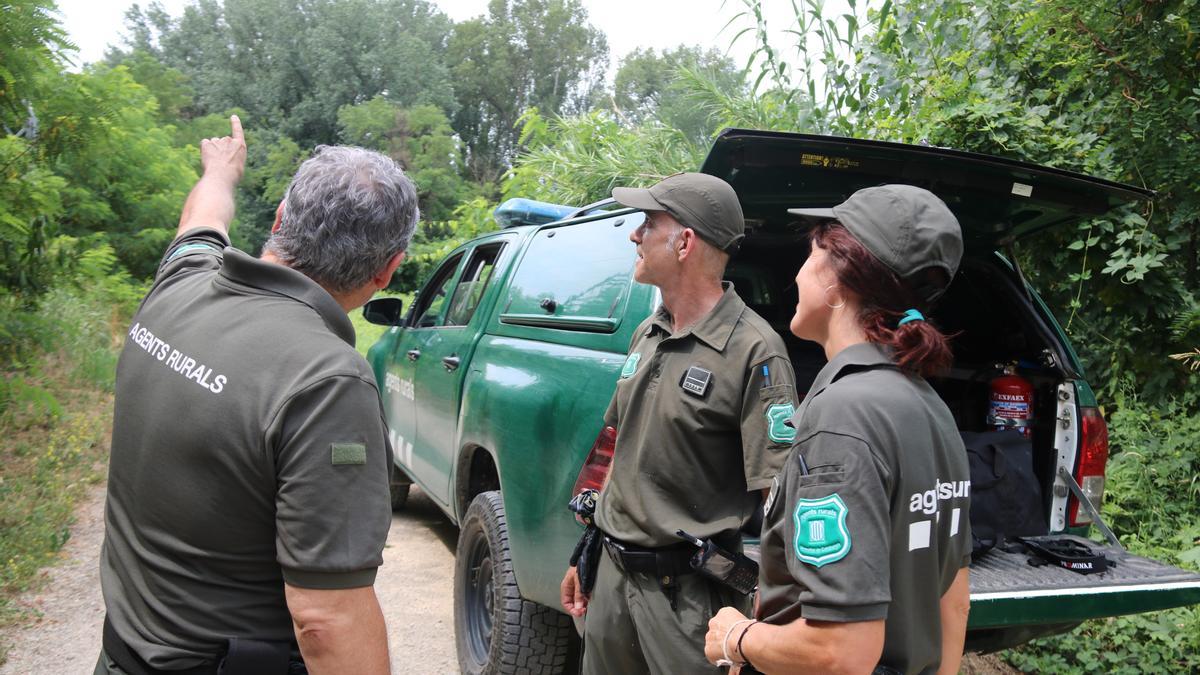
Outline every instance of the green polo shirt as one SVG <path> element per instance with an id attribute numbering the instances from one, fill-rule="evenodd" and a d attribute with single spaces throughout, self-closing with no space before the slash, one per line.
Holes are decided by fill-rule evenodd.
<path id="1" fill-rule="evenodd" d="M 869 342 L 844 348 L 821 371 L 791 423 L 798 430 L 794 448 L 768 500 L 763 528 L 758 618 L 771 624 L 786 624 L 799 619 L 844 622 L 886 619 L 885 641 L 880 664 L 905 673 L 935 673 L 941 660 L 940 600 L 959 570 L 970 563 L 969 472 L 965 449 L 949 409 L 925 381 L 896 369 L 886 350 Z"/>
<path id="2" fill-rule="evenodd" d="M 782 341 L 765 320 L 746 307 L 728 283 L 721 298 L 708 315 L 689 328 L 673 334 L 670 314 L 662 307 L 637 329 L 604 421 L 618 429 L 610 478 L 599 499 L 596 524 L 612 537 L 641 546 L 654 547 L 680 543 L 677 529 L 702 538 L 735 532 L 750 518 L 759 501 L 756 491 L 769 487 L 785 459 L 795 432 L 784 424 L 795 409 L 794 375 Z"/>
<path id="3" fill-rule="evenodd" d="M 212 660 L 229 636 L 285 641 L 295 639 L 284 595 L 284 582 L 304 588 L 337 589 L 372 585 L 390 522 L 388 482 L 392 461 L 378 392 L 369 366 L 355 350 L 353 325 L 331 295 L 303 274 L 232 250 L 225 235 L 211 229 L 187 233 L 170 246 L 149 292 L 133 318 L 118 365 L 101 580 L 108 614 L 118 635 L 149 664 L 160 669 L 189 668 Z"/>

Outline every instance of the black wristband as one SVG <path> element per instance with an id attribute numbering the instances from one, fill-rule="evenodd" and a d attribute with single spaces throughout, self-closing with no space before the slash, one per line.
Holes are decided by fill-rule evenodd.
<path id="1" fill-rule="evenodd" d="M 753 666 L 748 658 L 742 650 L 742 644 L 743 640 L 750 628 L 760 622 L 756 620 L 752 623 L 748 624 L 740 635 L 735 648 L 744 665 L 753 668 Z"/>

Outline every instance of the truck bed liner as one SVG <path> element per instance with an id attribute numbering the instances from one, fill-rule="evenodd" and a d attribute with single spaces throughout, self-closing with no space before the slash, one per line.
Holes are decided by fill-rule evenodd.
<path id="1" fill-rule="evenodd" d="M 991 550 L 970 566 L 970 583 L 972 596 L 983 598 L 994 593 L 1029 592 L 1053 589 L 1056 595 L 1067 595 L 1071 589 L 1087 589 L 1091 592 L 1101 592 L 1102 587 L 1138 585 L 1148 582 L 1159 584 L 1172 581 L 1193 582 L 1200 581 L 1200 575 L 1149 559 L 1115 550 L 1088 540 L 1068 535 L 1072 539 L 1085 543 L 1095 550 L 1102 551 L 1110 562 L 1109 569 L 1102 573 L 1087 575 L 1070 571 L 1054 565 L 1035 566 L 1028 564 L 1030 553 L 1011 553 L 997 549 Z"/>
<path id="2" fill-rule="evenodd" d="M 1027 564 L 1031 554 L 991 550 L 969 567 L 972 605 L 970 624 L 972 628 L 1028 622 L 1034 617 L 1037 622 L 1065 622 L 1173 607 L 1200 600 L 1200 575 L 1078 537 L 1065 535 L 1104 553 L 1111 565 L 1104 573 L 1084 575 L 1052 565 L 1034 566 Z M 1031 602 L 1043 605 L 1042 611 L 1030 612 L 1027 605 Z M 1023 610 L 1008 612 L 1016 603 L 1027 603 Z"/>

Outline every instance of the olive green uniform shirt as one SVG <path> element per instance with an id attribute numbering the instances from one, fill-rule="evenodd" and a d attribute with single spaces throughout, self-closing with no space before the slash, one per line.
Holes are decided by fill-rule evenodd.
<path id="1" fill-rule="evenodd" d="M 895 367 L 886 350 L 868 342 L 846 348 L 822 369 L 792 421 L 797 433 L 793 450 L 767 502 L 763 530 L 758 619 L 780 626 L 801 619 L 846 622 L 886 619 L 886 635 L 880 664 L 905 673 L 935 673 L 941 661 L 940 600 L 961 568 L 970 564 L 969 471 L 963 443 L 948 408 L 923 379 L 906 375 Z"/>
<path id="2" fill-rule="evenodd" d="M 156 669 L 182 669 L 212 661 L 229 636 L 292 642 L 294 635 L 283 584 L 323 590 L 372 585 L 390 522 L 388 483 L 392 462 L 379 396 L 370 367 L 355 350 L 353 325 L 333 297 L 306 276 L 283 266 L 261 261 L 228 247 L 226 236 L 212 229 L 189 232 L 171 245 L 127 335 L 118 366 L 101 581 L 108 615 L 121 639 Z"/>
<path id="3" fill-rule="evenodd" d="M 701 538 L 736 532 L 749 518 L 760 501 L 753 491 L 768 488 L 785 460 L 795 431 L 785 424 L 795 409 L 794 375 L 782 341 L 765 320 L 746 307 L 728 283 L 721 298 L 708 315 L 689 328 L 673 334 L 670 314 L 662 307 L 637 329 L 604 421 L 618 429 L 611 475 L 600 497 L 595 520 L 602 531 L 622 541 L 650 548 L 681 543 L 677 529 Z"/>

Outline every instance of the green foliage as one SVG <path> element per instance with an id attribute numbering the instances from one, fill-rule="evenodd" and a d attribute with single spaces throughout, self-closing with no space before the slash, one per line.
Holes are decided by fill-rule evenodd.
<path id="1" fill-rule="evenodd" d="M 694 105 L 688 84 L 689 78 L 700 78 L 719 96 L 734 96 L 747 93 L 743 74 L 730 59 L 715 49 L 703 50 L 699 47 L 680 46 L 672 50 L 636 49 L 623 58 L 615 76 L 613 103 L 620 116 L 629 123 L 635 124 L 655 119 L 665 126 L 678 130 L 696 146 L 706 146 L 721 121 L 706 108 Z"/>
<path id="2" fill-rule="evenodd" d="M 102 481 L 111 406 L 111 392 L 116 362 L 115 326 L 124 325 L 142 293 L 123 273 L 112 272 L 117 260 L 111 249 L 101 246 L 80 257 L 71 279 L 59 278 L 59 285 L 47 292 L 33 311 L 23 304 L 13 304 L 13 296 L 0 294 L 0 327 L 6 340 L 0 359 L 0 455 L 0 627 L 19 618 L 20 611 L 13 606 L 11 598 L 35 582 L 39 569 L 55 561 L 55 554 L 67 540 L 75 502 L 87 486 Z M 21 342 L 19 360 L 12 360 L 14 339 Z M 0 660 L 7 646 L 0 644 Z"/>
<path id="3" fill-rule="evenodd" d="M 66 57 L 66 52 L 74 48 L 54 15 L 56 11 L 54 0 L 7 0 L 0 5 L 4 20 L 0 22 L 0 124 L 7 135 L 20 133 L 27 138 L 36 133 L 36 123 L 32 118 L 28 103 L 42 93 L 45 84 L 44 75 L 57 71 Z"/>
<path id="4" fill-rule="evenodd" d="M 504 190 L 508 196 L 520 196 L 560 203 L 582 205 L 608 197 L 613 187 L 649 185 L 668 175 L 684 170 L 695 170 L 703 159 L 702 150 L 694 145 L 679 131 L 655 122 L 648 122 L 632 127 L 623 125 L 609 113 L 599 111 L 573 117 L 545 119 L 537 110 L 530 110 L 523 119 L 523 140 L 529 148 L 520 158 L 507 180 Z"/>
<path id="5" fill-rule="evenodd" d="M 139 277 L 151 274 L 165 246 L 172 238 L 181 205 L 197 176 L 192 167 L 197 153 L 173 146 L 172 129 L 158 126 L 156 101 L 143 86 L 137 84 L 123 66 L 112 68 L 96 66 L 80 74 L 63 74 L 57 93 L 42 104 L 47 116 L 77 135 L 78 141 L 46 152 L 56 171 L 68 184 L 61 192 L 63 203 L 61 231 L 72 235 L 101 234 L 111 243 L 124 267 Z M 40 143 L 53 143 L 53 139 L 41 138 Z"/>
<path id="6" fill-rule="evenodd" d="M 55 266 L 45 254 L 45 244 L 63 210 L 61 194 L 66 185 L 66 181 L 35 160 L 34 145 L 22 138 L 10 135 L 0 139 L 0 248 L 0 286 L 24 294 L 36 294 L 46 289 L 51 281 Z"/>
<path id="7" fill-rule="evenodd" d="M 406 107 L 427 102 L 452 111 L 454 95 L 442 52 L 451 21 L 425 0 L 202 0 L 185 8 L 181 17 L 173 18 L 154 2 L 146 12 L 134 7 L 127 16 L 131 31 L 130 50 L 148 53 L 185 75 L 195 91 L 195 106 L 202 115 L 241 106 L 260 128 L 276 128 L 305 148 L 335 140 L 336 114 L 339 107 L 365 101 L 382 92 Z M 109 60 L 124 58 L 114 53 Z"/>
<path id="8" fill-rule="evenodd" d="M 378 96 L 365 103 L 345 106 L 338 110 L 339 135 L 343 142 L 381 151 L 400 163 L 417 186 L 422 217 L 431 221 L 450 219 L 457 204 L 471 192 L 461 175 L 463 164 L 462 150 L 446 115 L 436 106 L 423 105 L 405 109 Z"/>
<path id="9" fill-rule="evenodd" d="M 1121 398 L 1119 407 L 1110 416 L 1110 446 L 1113 453 L 1108 466 L 1103 516 L 1130 551 L 1200 572 L 1200 452 L 1200 414 L 1196 414 L 1195 391 L 1189 397 L 1152 406 L 1133 396 Z M 1006 655 L 1011 664 L 1029 672 L 1090 673 L 1192 673 L 1200 669 L 1200 607 L 1195 606 L 1154 613 L 1089 621 L 1071 634 L 1038 640 Z"/>
<path id="10" fill-rule="evenodd" d="M 448 55 L 458 106 L 452 124 L 466 144 L 469 173 L 476 182 L 494 184 L 519 150 L 519 120 L 526 110 L 534 107 L 552 114 L 586 111 L 597 97 L 609 51 L 603 34 L 587 23 L 587 14 L 580 0 L 490 0 L 487 16 L 455 24 L 449 40 Z"/>
<path id="11" fill-rule="evenodd" d="M 113 52 L 106 61 L 109 66 L 114 67 L 120 65 L 125 67 L 136 82 L 146 88 L 149 93 L 153 95 L 158 105 L 158 120 L 162 125 L 172 124 L 190 114 L 194 103 L 194 92 L 186 75 L 178 69 L 166 65 L 152 54 L 144 50 L 136 49 L 128 53 L 122 52 Z"/>

